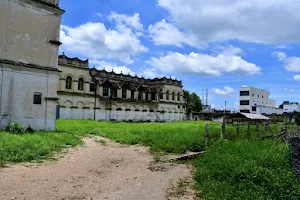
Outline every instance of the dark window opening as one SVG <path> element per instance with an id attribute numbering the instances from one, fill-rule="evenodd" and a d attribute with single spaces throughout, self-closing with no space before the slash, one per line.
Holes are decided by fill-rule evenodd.
<path id="1" fill-rule="evenodd" d="M 107 97 L 108 95 L 108 87 L 103 87 L 103 96 Z"/>
<path id="2" fill-rule="evenodd" d="M 79 78 L 78 83 L 78 90 L 83 90 L 84 85 L 84 81 L 83 78 Z"/>
<path id="3" fill-rule="evenodd" d="M 151 96 L 152 96 L 151 100 L 156 100 L 156 93 L 154 92 L 152 92 Z"/>
<path id="4" fill-rule="evenodd" d="M 172 99 L 174 102 L 175 98 L 175 92 L 173 92 L 172 95 Z"/>
<path id="5" fill-rule="evenodd" d="M 250 110 L 240 110 L 241 113 L 250 113 Z"/>
<path id="6" fill-rule="evenodd" d="M 69 75 L 66 79 L 66 89 L 72 89 L 72 79 Z"/>
<path id="7" fill-rule="evenodd" d="M 240 91 L 240 96 L 249 96 L 249 91 Z"/>
<path id="8" fill-rule="evenodd" d="M 180 94 L 178 92 L 177 97 L 177 101 L 180 101 Z"/>
<path id="9" fill-rule="evenodd" d="M 95 84 L 94 83 L 90 83 L 90 91 L 93 92 L 95 91 Z"/>
<path id="10" fill-rule="evenodd" d="M 132 99 L 136 98 L 134 97 L 135 95 L 134 94 L 134 90 L 131 90 L 131 99 Z"/>
<path id="11" fill-rule="evenodd" d="M 250 105 L 249 100 L 242 100 L 241 102 L 240 100 L 240 105 Z"/>
<path id="12" fill-rule="evenodd" d="M 117 88 L 111 88 L 111 97 L 115 97 L 113 98 L 117 97 Z"/>
<path id="13" fill-rule="evenodd" d="M 141 100 L 142 100 L 143 94 L 143 92 L 142 91 L 138 91 L 138 99 Z"/>
<path id="14" fill-rule="evenodd" d="M 257 111 L 257 108 L 256 107 L 252 107 L 252 111 L 255 112 Z"/>
<path id="15" fill-rule="evenodd" d="M 145 99 L 147 102 L 149 99 L 149 93 L 147 91 Z"/>
<path id="16" fill-rule="evenodd" d="M 160 99 L 163 99 L 163 94 L 164 93 L 160 92 Z"/>
<path id="17" fill-rule="evenodd" d="M 41 104 L 42 94 L 40 93 L 34 93 L 33 105 L 34 104 L 39 104 L 40 105 Z"/>
<path id="18" fill-rule="evenodd" d="M 169 100 L 169 91 L 167 91 L 166 96 L 166 100 Z"/>
<path id="19" fill-rule="evenodd" d="M 126 88 L 122 88 L 122 98 L 125 99 L 127 98 L 127 89 Z"/>

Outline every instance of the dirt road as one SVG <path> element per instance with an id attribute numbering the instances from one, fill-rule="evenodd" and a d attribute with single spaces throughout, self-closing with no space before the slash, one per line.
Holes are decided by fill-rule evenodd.
<path id="1" fill-rule="evenodd" d="M 170 196 L 170 186 L 175 184 L 179 179 L 184 179 L 190 175 L 190 170 L 187 165 L 179 164 L 157 164 L 153 168 L 153 156 L 149 153 L 148 148 L 136 146 L 125 146 L 109 141 L 105 145 L 95 142 L 96 138 L 87 138 L 84 145 L 73 149 L 68 149 L 68 152 L 63 154 L 57 161 L 38 164 L 25 164 L 13 165 L 7 168 L 0 168 L 0 200 L 9 200 L 13 199 L 18 200 L 24 199 L 29 200 L 61 200 L 66 199 L 81 200 L 85 199 L 128 200 L 154 200 L 177 199 L 194 199 L 193 193 L 189 192 L 183 197 Z"/>

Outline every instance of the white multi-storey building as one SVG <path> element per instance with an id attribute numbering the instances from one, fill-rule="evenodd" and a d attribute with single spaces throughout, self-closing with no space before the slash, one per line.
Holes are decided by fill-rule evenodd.
<path id="1" fill-rule="evenodd" d="M 252 87 L 241 87 L 240 90 L 240 112 L 246 113 L 263 114 L 261 113 L 271 114 L 275 113 L 278 114 L 282 114 L 281 111 L 276 108 L 276 101 L 272 99 L 269 98 L 270 94 L 270 92 L 266 90 Z"/>

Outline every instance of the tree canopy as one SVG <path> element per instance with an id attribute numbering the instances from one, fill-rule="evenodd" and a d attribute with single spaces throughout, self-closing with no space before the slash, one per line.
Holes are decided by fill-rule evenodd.
<path id="1" fill-rule="evenodd" d="M 187 102 L 187 113 L 196 112 L 201 112 L 202 110 L 202 103 L 200 97 L 195 93 L 191 93 L 191 95 L 188 91 L 184 91 Z"/>

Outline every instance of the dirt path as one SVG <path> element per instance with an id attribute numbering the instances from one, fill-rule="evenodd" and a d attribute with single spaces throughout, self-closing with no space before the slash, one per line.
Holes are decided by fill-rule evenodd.
<path id="1" fill-rule="evenodd" d="M 169 197 L 170 193 L 176 193 L 176 191 L 170 192 L 170 183 L 176 188 L 176 181 L 190 176 L 190 170 L 187 165 L 171 164 L 160 164 L 155 167 L 152 166 L 153 157 L 148 153 L 148 148 L 135 146 L 125 146 L 108 141 L 106 145 L 100 144 L 95 142 L 95 138 L 86 138 L 85 145 L 74 149 L 69 149 L 67 153 L 63 155 L 64 157 L 54 162 L 48 162 L 41 164 L 27 164 L 15 165 L 8 168 L 0 168 L 0 200 L 20 199 L 35 200 L 55 200 L 72 199 L 81 200 L 85 199 L 128 200 L 154 200 L 177 199 L 193 199 L 193 193 L 189 192 L 183 197 Z"/>

